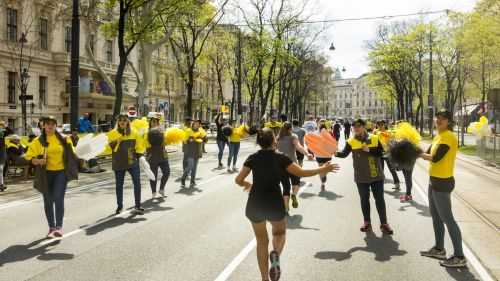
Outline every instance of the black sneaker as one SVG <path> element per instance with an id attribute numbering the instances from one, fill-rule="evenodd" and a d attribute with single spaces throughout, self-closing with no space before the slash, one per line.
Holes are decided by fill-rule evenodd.
<path id="1" fill-rule="evenodd" d="M 144 214 L 145 210 L 144 208 L 140 207 L 134 207 L 134 212 L 138 214 Z"/>
<path id="2" fill-rule="evenodd" d="M 116 215 L 120 214 L 122 212 L 123 208 L 124 207 L 118 207 L 115 212 Z"/>
<path id="3" fill-rule="evenodd" d="M 388 225 L 390 224 L 383 224 L 381 225 L 380 226 L 380 230 L 381 230 L 383 234 L 392 235 L 394 234 L 394 232 L 390 226 Z"/>
<path id="4" fill-rule="evenodd" d="M 467 261 L 465 257 L 452 256 L 452 257 L 440 262 L 440 265 L 444 267 L 453 268 L 459 268 L 466 267 L 467 265 Z"/>
<path id="5" fill-rule="evenodd" d="M 269 276 L 271 280 L 272 281 L 277 281 L 279 280 L 281 275 L 280 262 L 280 258 L 278 252 L 274 251 L 272 251 L 269 256 L 270 260 L 270 264 Z"/>
<path id="6" fill-rule="evenodd" d="M 443 250 L 438 249 L 435 247 L 432 248 L 426 251 L 421 251 L 420 254 L 421 256 L 433 258 L 437 259 L 442 260 L 446 259 L 446 252 L 443 248 Z"/>

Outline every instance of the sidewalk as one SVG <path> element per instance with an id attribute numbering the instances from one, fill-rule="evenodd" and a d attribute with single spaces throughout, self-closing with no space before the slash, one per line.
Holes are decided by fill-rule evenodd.
<path id="1" fill-rule="evenodd" d="M 494 167 L 488 166 L 486 162 L 477 157 L 465 155 L 459 152 L 455 167 L 455 171 L 456 187 L 453 193 L 454 198 L 453 203 L 455 214 L 463 233 L 463 238 L 466 243 L 476 255 L 483 264 L 496 279 L 500 281 L 500 169 Z M 424 188 L 428 184 L 425 174 L 421 171 L 414 175 L 414 179 Z M 416 165 L 426 172 L 429 164 L 419 159 Z"/>

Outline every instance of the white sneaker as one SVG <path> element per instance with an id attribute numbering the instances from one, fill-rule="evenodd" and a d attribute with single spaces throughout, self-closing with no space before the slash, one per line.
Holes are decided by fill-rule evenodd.
<path id="1" fill-rule="evenodd" d="M 155 199 L 157 197 L 157 193 L 155 192 L 153 192 L 152 195 L 152 199 Z"/>

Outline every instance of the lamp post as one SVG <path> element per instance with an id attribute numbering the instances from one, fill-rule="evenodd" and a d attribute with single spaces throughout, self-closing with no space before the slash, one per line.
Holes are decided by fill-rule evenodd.
<path id="1" fill-rule="evenodd" d="M 76 130 L 78 126 L 79 94 L 79 47 L 80 28 L 79 17 L 79 0 L 73 0 L 71 40 L 71 63 L 70 78 L 71 82 L 70 107 L 70 121 L 72 130 Z"/>
<path id="2" fill-rule="evenodd" d="M 432 30 L 432 26 L 429 35 L 430 58 L 429 63 L 429 95 L 428 99 L 429 117 L 429 128 L 432 139 L 434 136 L 433 124 L 434 114 L 433 90 L 433 43 Z"/>

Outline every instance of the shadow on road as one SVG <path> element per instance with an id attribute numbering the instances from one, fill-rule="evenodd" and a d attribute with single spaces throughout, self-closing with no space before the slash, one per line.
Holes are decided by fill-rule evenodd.
<path id="1" fill-rule="evenodd" d="M 293 230 L 299 229 L 304 230 L 311 230 L 318 231 L 321 229 L 315 228 L 305 227 L 301 225 L 303 220 L 303 219 L 302 215 L 299 215 L 298 214 L 288 217 L 287 222 L 287 228 Z"/>
<path id="2" fill-rule="evenodd" d="M 446 270 L 450 277 L 458 281 L 480 281 L 480 279 L 478 279 L 470 272 L 468 268 L 458 269 L 447 268 Z"/>
<path id="3" fill-rule="evenodd" d="M 339 195 L 331 191 L 320 191 L 318 196 L 322 198 L 324 198 L 330 201 L 334 201 L 340 198 L 344 198 L 343 197 L 342 195 Z"/>
<path id="4" fill-rule="evenodd" d="M 97 225 L 90 227 L 85 230 L 86 235 L 94 235 L 99 233 L 107 229 L 113 228 L 125 224 L 133 224 L 141 222 L 146 220 L 146 218 L 138 216 L 136 215 L 138 214 L 131 214 L 127 217 L 115 217 L 109 220 Z"/>
<path id="5" fill-rule="evenodd" d="M 366 234 L 366 236 L 364 239 L 366 243 L 366 247 L 354 247 L 345 252 L 333 251 L 324 251 L 315 253 L 315 258 L 324 260 L 329 259 L 334 259 L 337 261 L 343 261 L 351 258 L 353 253 L 358 251 L 362 251 L 375 254 L 375 260 L 381 262 L 385 262 L 390 260 L 394 256 L 402 256 L 408 253 L 407 251 L 398 249 L 400 244 L 396 241 L 389 235 L 385 235 L 378 237 L 373 233 L 371 232 Z"/>
<path id="6" fill-rule="evenodd" d="M 54 242 L 39 247 L 35 247 L 39 244 L 47 239 L 40 239 L 25 245 L 14 245 L 7 248 L 0 253 L 0 267 L 4 266 L 5 264 L 18 262 L 28 260 L 36 257 L 37 259 L 46 261 L 57 260 L 69 260 L 74 258 L 74 254 L 60 253 L 56 253 L 50 252 L 53 246 L 60 244 L 60 240 L 54 240 Z"/>
<path id="7" fill-rule="evenodd" d="M 414 200 L 407 202 L 400 206 L 399 211 L 406 211 L 407 208 L 412 207 L 418 210 L 418 214 L 426 217 L 430 217 L 430 214 L 428 206 L 420 204 Z M 393 191 L 385 191 L 383 192 L 389 195 L 390 195 L 399 201 L 400 200 L 400 196 L 404 194 L 403 192 L 400 192 L 396 190 Z"/>
<path id="8" fill-rule="evenodd" d="M 204 191 L 200 189 L 195 187 L 188 187 L 184 188 L 180 187 L 182 188 L 177 191 L 178 192 L 174 192 L 177 194 L 181 194 L 189 196 L 191 196 L 195 195 L 195 191 L 196 192 L 200 193 Z"/>

